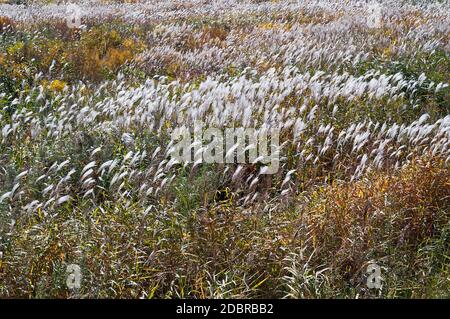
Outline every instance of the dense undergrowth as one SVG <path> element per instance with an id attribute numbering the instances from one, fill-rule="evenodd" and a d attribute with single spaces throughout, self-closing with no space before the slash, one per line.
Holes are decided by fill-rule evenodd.
<path id="1" fill-rule="evenodd" d="M 0 3 L 0 297 L 65 298 L 377 298 L 448 298 L 450 289 L 449 267 L 450 213 L 450 103 L 449 8 L 444 2 L 390 3 L 379 27 L 369 28 L 361 1 L 219 1 L 170 1 L 94 1 L 84 5 L 83 28 L 68 28 L 64 19 L 65 6 L 39 2 L 34 6 Z M 213 127 L 274 127 L 280 130 L 280 170 L 274 175 L 265 175 L 263 163 L 181 165 L 169 160 L 170 133 L 181 124 L 192 126 L 197 119 Z M 82 287 L 74 292 L 66 286 L 68 264 L 78 264 L 82 270 Z M 376 262 L 382 269 L 382 289 L 368 289 L 366 268 Z"/>

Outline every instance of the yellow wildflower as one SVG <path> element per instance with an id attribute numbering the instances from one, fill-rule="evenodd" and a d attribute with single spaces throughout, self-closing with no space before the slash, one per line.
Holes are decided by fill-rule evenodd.
<path id="1" fill-rule="evenodd" d="M 62 81 L 58 80 L 53 80 L 55 81 L 52 81 L 49 87 L 49 89 L 53 91 L 62 92 L 66 86 L 66 83 Z"/>

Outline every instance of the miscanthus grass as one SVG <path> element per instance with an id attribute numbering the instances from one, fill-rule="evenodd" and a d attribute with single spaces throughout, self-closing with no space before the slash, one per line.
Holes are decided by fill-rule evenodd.
<path id="1" fill-rule="evenodd" d="M 116 1 L 81 2 L 84 26 L 75 30 L 65 27 L 65 6 L 57 3 L 28 5 L 0 4 L 0 297 L 242 298 L 395 297 L 448 297 L 450 183 L 449 12 L 448 4 L 436 2 L 390 2 L 379 27 L 368 28 L 365 1 L 196 1 L 171 0 L 120 4 Z M 193 128 L 200 120 L 206 127 L 224 128 L 235 127 L 279 130 L 279 170 L 270 176 L 262 162 L 229 164 L 179 163 L 171 159 L 171 133 L 182 125 Z M 374 290 L 366 287 L 367 265 L 375 262 L 382 268 L 383 288 Z M 75 292 L 66 286 L 66 266 L 79 264 L 83 277 L 81 288 Z"/>

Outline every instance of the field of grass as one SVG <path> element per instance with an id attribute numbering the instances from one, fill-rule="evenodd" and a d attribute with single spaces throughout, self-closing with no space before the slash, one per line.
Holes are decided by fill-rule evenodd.
<path id="1" fill-rule="evenodd" d="M 370 25 L 367 1 L 226 0 L 76 1 L 82 13 L 81 26 L 68 27 L 66 5 L 59 1 L 0 0 L 0 298 L 22 297 L 27 298 L 450 298 L 450 3 L 445 1 L 381 1 L 382 15 L 378 25 Z M 171 160 L 171 134 L 182 125 L 192 128 L 197 121 L 219 129 L 234 127 L 279 130 L 279 170 L 274 174 L 265 174 L 264 163 L 177 163 Z M 79 265 L 82 277 L 80 289 L 67 287 L 67 266 Z M 367 266 L 374 263 L 380 266 L 382 287 L 369 288 Z"/>

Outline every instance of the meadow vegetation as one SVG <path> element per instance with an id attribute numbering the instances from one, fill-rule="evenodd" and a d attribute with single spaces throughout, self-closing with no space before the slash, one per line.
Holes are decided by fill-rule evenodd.
<path id="1" fill-rule="evenodd" d="M 442 1 L 384 1 L 382 25 L 368 27 L 365 1 L 254 1 L 235 0 L 213 1 L 77 1 L 84 13 L 80 29 L 67 27 L 64 4 L 54 1 L 0 1 L 0 297 L 65 298 L 450 298 L 450 230 L 450 6 Z M 267 176 L 262 163 L 181 165 L 170 160 L 170 133 L 181 124 L 192 125 L 198 120 L 217 128 L 236 127 L 275 128 L 280 130 L 280 170 Z M 383 286 L 380 290 L 366 287 L 367 265 L 374 262 L 382 267 Z M 80 264 L 83 276 L 81 289 L 74 291 L 66 287 L 67 264 Z"/>

